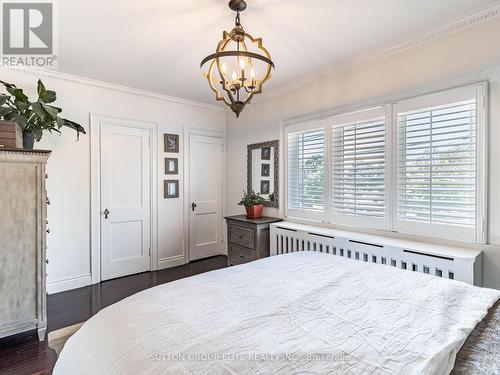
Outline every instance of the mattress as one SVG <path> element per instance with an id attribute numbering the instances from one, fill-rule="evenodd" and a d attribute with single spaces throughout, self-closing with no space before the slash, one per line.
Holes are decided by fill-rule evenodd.
<path id="1" fill-rule="evenodd" d="M 489 319 L 474 329 L 500 297 L 500 291 L 475 287 L 469 284 L 378 264 L 367 263 L 316 252 L 301 252 L 271 257 L 243 265 L 210 272 L 158 286 L 136 294 L 101 311 L 84 324 L 82 328 L 68 340 L 55 366 L 54 374 L 287 374 L 301 373 L 322 374 L 395 374 L 449 374 L 455 366 L 455 373 L 469 373 L 467 369 L 477 370 L 498 364 L 479 364 L 481 358 L 495 362 L 494 357 L 488 355 L 490 343 L 484 342 L 499 327 L 493 321 L 497 313 L 494 308 Z M 465 342 L 456 362 L 457 354 Z"/>

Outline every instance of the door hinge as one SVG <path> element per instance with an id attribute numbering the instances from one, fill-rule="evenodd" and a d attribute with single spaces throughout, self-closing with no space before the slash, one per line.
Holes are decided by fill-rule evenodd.
<path id="1" fill-rule="evenodd" d="M 151 247 L 149 247 L 149 256 L 151 256 Z"/>

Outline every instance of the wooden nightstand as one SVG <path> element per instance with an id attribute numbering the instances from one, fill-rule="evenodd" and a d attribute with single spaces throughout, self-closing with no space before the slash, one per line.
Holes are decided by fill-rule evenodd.
<path id="1" fill-rule="evenodd" d="M 269 256 L 269 224 L 282 221 L 280 218 L 266 217 L 262 217 L 258 219 L 249 219 L 244 215 L 233 216 L 225 217 L 227 224 L 228 260 L 229 265 L 243 264 L 254 260 Z"/>

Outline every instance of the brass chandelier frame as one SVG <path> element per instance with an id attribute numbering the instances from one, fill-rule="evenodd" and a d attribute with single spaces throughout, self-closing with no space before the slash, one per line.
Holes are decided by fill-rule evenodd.
<path id="1" fill-rule="evenodd" d="M 201 63 L 200 67 L 211 61 L 208 71 L 205 75 L 209 83 L 210 88 L 215 93 L 217 101 L 222 101 L 231 108 L 238 118 L 245 105 L 250 103 L 254 95 L 262 93 L 262 87 L 265 82 L 270 79 L 272 71 L 275 67 L 270 55 L 266 48 L 263 47 L 261 38 L 254 38 L 249 34 L 245 32 L 240 22 L 240 12 L 246 9 L 246 4 L 244 0 L 230 0 L 229 7 L 236 12 L 235 26 L 230 33 L 224 31 L 222 40 L 218 43 L 216 52 L 204 58 Z M 221 58 L 235 56 L 239 61 L 246 60 L 251 70 L 251 77 L 246 77 L 243 68 L 237 77 L 230 80 L 227 77 L 228 72 L 224 70 Z M 261 79 L 256 78 L 253 67 L 252 58 L 267 63 L 264 75 Z M 262 54 L 248 51 L 246 40 L 256 45 L 258 49 Z M 227 49 L 232 42 L 236 42 L 236 50 L 229 50 Z M 222 90 L 218 89 L 216 85 L 220 85 Z M 219 76 L 215 79 L 214 73 Z M 217 72 L 213 72 L 216 68 Z"/>

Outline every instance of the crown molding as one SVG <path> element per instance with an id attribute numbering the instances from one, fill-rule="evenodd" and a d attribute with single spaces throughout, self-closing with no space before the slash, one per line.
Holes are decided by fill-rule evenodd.
<path id="1" fill-rule="evenodd" d="M 162 94 L 151 91 L 143 90 L 111 83 L 59 72 L 50 70 L 30 67 L 19 67 L 5 67 L 5 69 L 22 72 L 38 76 L 39 77 L 55 79 L 87 86 L 119 92 L 169 102 L 192 106 L 205 109 L 223 112 L 227 111 L 223 106 L 215 105 L 196 101 Z"/>
<path id="2" fill-rule="evenodd" d="M 454 33 L 458 32 L 485 22 L 500 16 L 500 3 L 496 4 L 454 19 L 446 24 L 426 30 L 410 38 L 384 48 L 383 49 L 356 57 L 346 63 L 326 68 L 315 73 L 305 75 L 291 82 L 268 89 L 262 97 L 276 96 L 291 91 L 314 81 L 323 80 L 332 75 L 361 66 L 366 65 L 403 52 L 405 51 L 442 38 Z"/>

